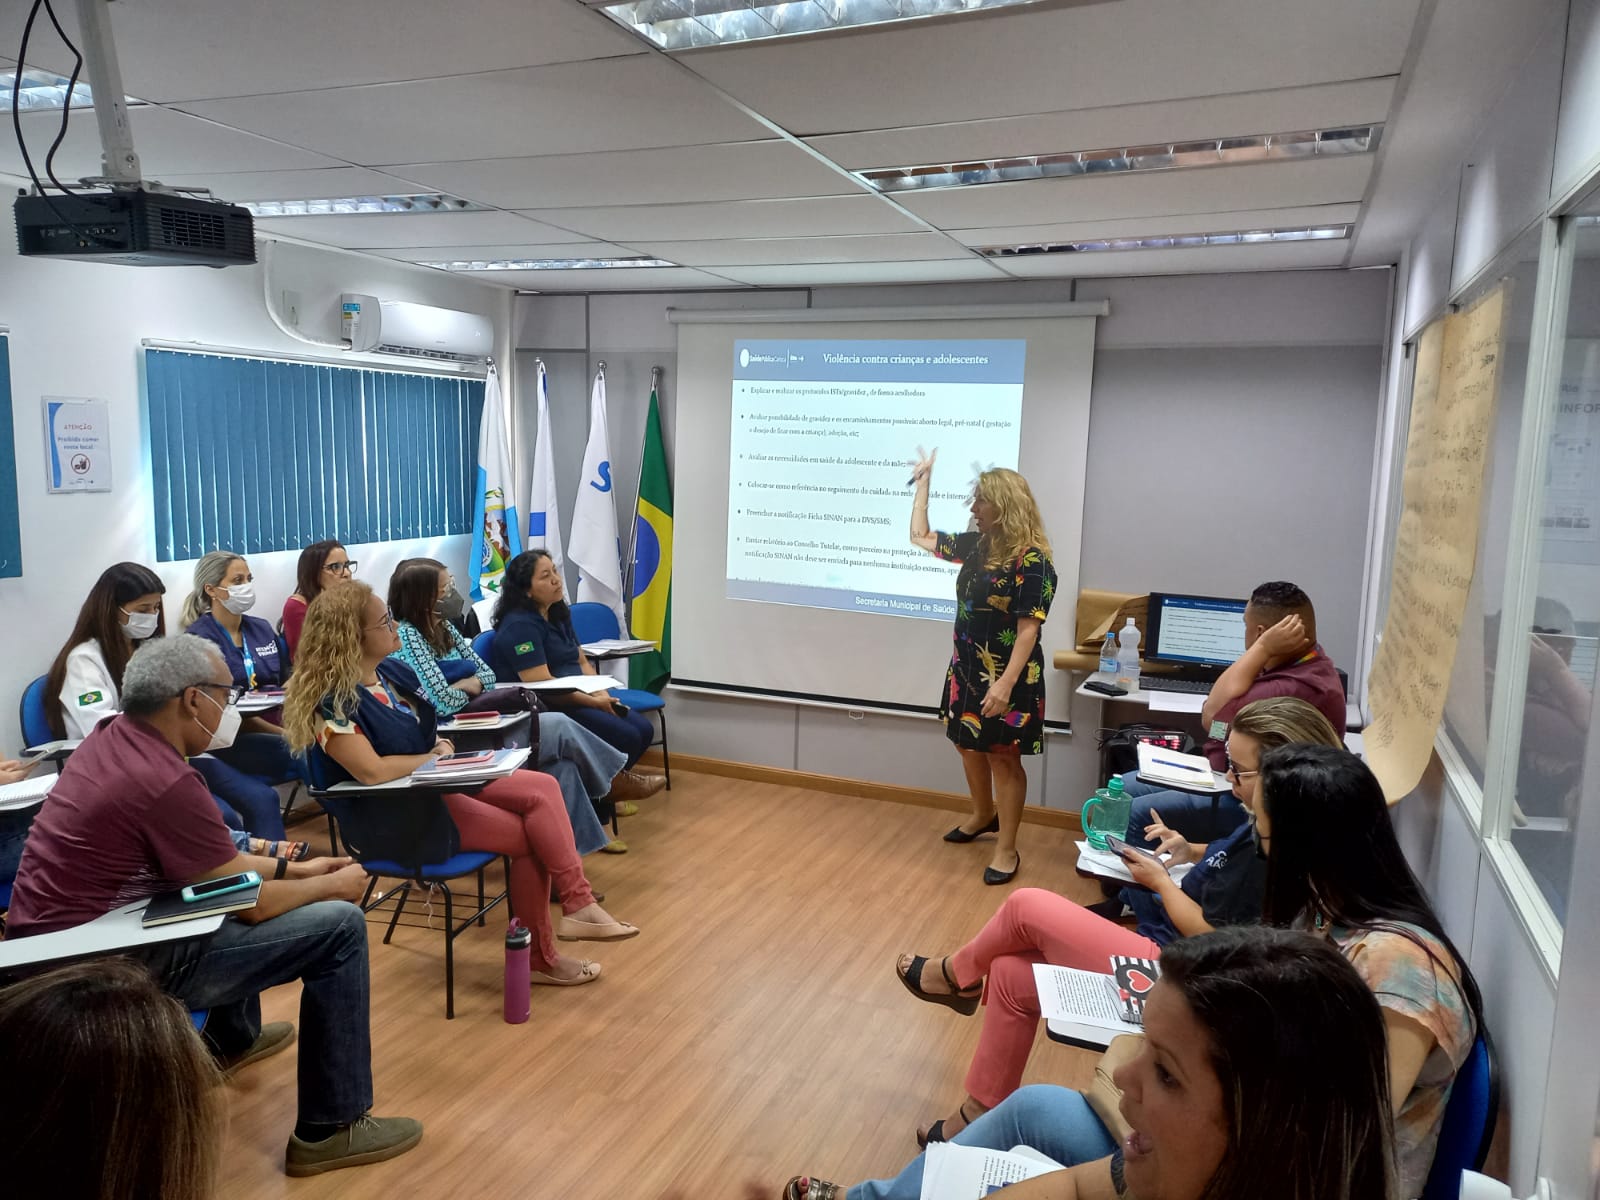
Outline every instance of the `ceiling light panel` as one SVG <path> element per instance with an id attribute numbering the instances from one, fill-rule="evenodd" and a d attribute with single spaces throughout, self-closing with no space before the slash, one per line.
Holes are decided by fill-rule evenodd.
<path id="1" fill-rule="evenodd" d="M 258 218 L 375 214 L 423 215 L 478 211 L 488 211 L 487 206 L 443 193 L 405 195 L 379 195 L 245 201 L 240 204 Z"/>
<path id="2" fill-rule="evenodd" d="M 644 268 L 669 268 L 679 265 L 666 260 L 646 257 L 623 257 L 619 258 L 563 258 L 424 261 L 416 265 L 455 272 L 606 270 Z"/>
<path id="3" fill-rule="evenodd" d="M 668 51 L 733 44 L 867 26 L 891 24 L 931 17 L 1027 6 L 1041 0 L 783 0 L 777 3 L 753 3 L 749 0 L 631 0 L 625 3 L 602 5 L 599 11 Z"/>
<path id="4" fill-rule="evenodd" d="M 988 257 L 1001 259 L 1048 254 L 1107 252 L 1112 251 L 1189 249 L 1224 246 L 1325 241 L 1348 239 L 1352 230 L 1350 223 L 1309 227 L 1247 230 L 1224 232 L 1114 238 L 1067 242 L 981 247 L 978 252 Z"/>
<path id="5" fill-rule="evenodd" d="M 880 192 L 899 192 L 1053 178 L 1189 169 L 1293 159 L 1341 157 L 1375 152 L 1382 133 L 1381 123 L 1316 130 L 1209 139 L 993 159 L 981 161 L 884 168 L 852 172 L 868 186 Z"/>
<path id="6" fill-rule="evenodd" d="M 59 111 L 67 105 L 69 78 L 50 71 L 28 68 L 23 70 L 19 85 L 15 69 L 0 71 L 0 112 Z M 92 106 L 92 94 L 88 85 L 81 81 L 71 90 L 71 108 L 84 108 Z"/>

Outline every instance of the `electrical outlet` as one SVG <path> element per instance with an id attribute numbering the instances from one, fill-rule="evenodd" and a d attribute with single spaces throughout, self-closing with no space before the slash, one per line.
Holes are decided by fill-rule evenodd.
<path id="1" fill-rule="evenodd" d="M 288 290 L 282 292 L 281 312 L 286 323 L 293 327 L 300 327 L 300 310 L 301 298 L 299 292 Z"/>

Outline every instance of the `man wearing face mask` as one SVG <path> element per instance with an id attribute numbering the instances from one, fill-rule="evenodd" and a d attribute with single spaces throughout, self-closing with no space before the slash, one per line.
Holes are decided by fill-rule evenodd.
<path id="1" fill-rule="evenodd" d="M 406 1118 L 372 1118 L 366 922 L 356 902 L 366 887 L 366 873 L 347 859 L 321 858 L 297 863 L 236 852 L 202 778 L 185 759 L 228 743 L 238 726 L 235 687 L 217 649 L 197 637 L 184 635 L 148 642 L 128 663 L 122 687 L 122 713 L 98 726 L 67 762 L 25 845 L 8 918 L 8 938 L 68 929 L 143 897 L 251 869 L 265 880 L 255 908 L 232 915 L 212 937 L 151 946 L 140 954 L 160 984 L 188 1007 L 210 1009 L 204 1036 L 230 1072 L 286 1048 L 295 1036 L 292 1024 L 261 1025 L 259 993 L 267 987 L 302 980 L 299 1121 L 285 1151 L 288 1174 L 307 1175 L 397 1156 L 420 1141 L 421 1125 Z"/>

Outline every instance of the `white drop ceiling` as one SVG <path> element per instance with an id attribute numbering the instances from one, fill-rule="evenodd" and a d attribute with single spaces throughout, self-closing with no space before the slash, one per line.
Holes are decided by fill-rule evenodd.
<path id="1" fill-rule="evenodd" d="M 259 230 L 403 261 L 653 256 L 679 265 L 658 269 L 485 272 L 475 279 L 545 292 L 827 285 L 1339 267 L 1392 262 L 1516 64 L 1550 0 L 1471 4 L 1471 37 L 1454 27 L 1461 5 L 1385 0 L 1094 0 L 666 55 L 576 0 L 122 0 L 110 9 L 132 116 L 145 177 L 239 201 L 445 191 L 490 210 L 416 215 L 311 216 L 257 221 Z M 874 194 L 849 171 L 1377 123 L 1387 126 L 1379 154 Z M 1358 226 L 1353 240 L 984 259 L 973 247 L 1347 223 Z M 76 110 L 56 168 L 64 180 L 98 173 L 99 151 L 92 113 Z M 40 21 L 28 64 L 66 71 L 71 58 Z M 60 114 L 29 113 L 22 122 L 37 164 L 54 136 Z M 0 50 L 14 57 L 27 4 L 0 11 Z M 0 174 L 24 175 L 13 140 L 0 136 Z M 1457 121 L 1439 122 L 1441 96 Z"/>

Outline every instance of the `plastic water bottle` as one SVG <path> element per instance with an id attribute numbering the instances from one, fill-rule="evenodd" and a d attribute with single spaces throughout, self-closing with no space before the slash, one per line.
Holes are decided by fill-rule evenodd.
<path id="1" fill-rule="evenodd" d="M 1138 692 L 1140 685 L 1140 660 L 1139 647 L 1141 636 L 1133 618 L 1129 616 L 1124 627 L 1118 634 L 1119 649 L 1117 653 L 1117 685 L 1127 688 L 1131 692 Z"/>
<path id="2" fill-rule="evenodd" d="M 1101 788 L 1084 804 L 1080 813 L 1081 825 L 1091 846 L 1104 850 L 1109 848 L 1106 838 L 1107 834 L 1120 838 L 1125 835 L 1131 812 L 1131 798 L 1126 794 L 1122 775 L 1113 775 L 1105 787 Z"/>
<path id="3" fill-rule="evenodd" d="M 1109 678 L 1114 678 L 1118 671 L 1118 649 L 1115 630 L 1108 629 L 1100 655 L 1099 672 Z"/>
<path id="4" fill-rule="evenodd" d="M 504 1020 L 513 1024 L 524 1023 L 529 1019 L 531 1007 L 531 930 L 521 924 L 520 919 L 514 918 L 508 927 L 505 940 Z"/>

